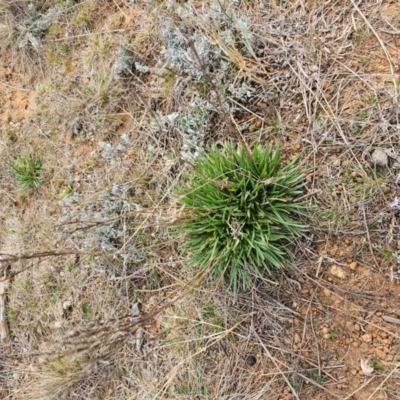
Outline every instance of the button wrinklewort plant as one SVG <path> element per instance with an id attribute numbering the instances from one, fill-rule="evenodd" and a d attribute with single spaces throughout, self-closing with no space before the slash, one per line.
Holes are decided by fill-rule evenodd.
<path id="1" fill-rule="evenodd" d="M 187 216 L 182 225 L 182 229 L 186 236 L 185 247 L 193 254 L 190 263 L 201 268 L 210 268 L 218 276 L 224 274 L 229 275 L 231 286 L 236 292 L 240 286 L 244 289 L 250 287 L 252 275 L 265 273 L 274 279 L 285 267 L 288 258 L 294 257 L 288 246 L 307 226 L 291 218 L 304 214 L 305 203 L 293 201 L 301 194 L 305 175 L 298 170 L 298 156 L 285 166 L 281 166 L 280 150 L 257 145 L 251 150 L 242 146 L 237 147 L 231 144 L 226 144 L 221 149 L 214 145 L 199 155 L 194 162 L 193 168 L 188 172 L 186 184 L 178 190 L 181 196 L 181 202 L 187 206 Z"/>

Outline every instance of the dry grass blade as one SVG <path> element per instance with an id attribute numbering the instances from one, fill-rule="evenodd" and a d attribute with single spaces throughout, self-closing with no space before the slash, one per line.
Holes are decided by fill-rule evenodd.
<path id="1" fill-rule="evenodd" d="M 400 291 L 399 166 L 398 42 L 400 4 L 392 1 L 249 1 L 207 0 L 199 2 L 0 0 L 0 152 L 1 220 L 0 243 L 0 398 L 17 400 L 156 399 L 280 400 L 297 399 L 400 399 L 398 388 L 400 341 L 397 322 Z M 186 184 L 188 172 L 205 149 L 214 144 L 219 149 L 228 141 L 250 153 L 256 143 L 268 148 L 280 147 L 282 167 L 299 156 L 306 183 L 299 199 L 282 198 L 282 207 L 306 201 L 313 205 L 309 230 L 294 239 L 289 247 L 294 256 L 281 275 L 272 277 L 249 268 L 247 291 L 230 293 L 226 274 L 212 280 L 210 263 L 200 273 L 185 245 L 189 239 L 176 231 L 176 224 L 191 216 L 188 207 L 180 206 L 175 189 Z M 237 243 L 247 228 L 227 212 L 225 231 Z M 209 184 L 228 190 L 229 182 L 213 177 Z M 275 180 L 265 178 L 258 185 L 275 185 Z M 228 273 L 232 257 L 219 267 Z M 18 187 L 33 188 L 18 196 Z M 363 372 L 359 360 L 370 360 Z"/>
<path id="2" fill-rule="evenodd" d="M 9 275 L 8 277 L 9 269 L 9 264 L 3 260 L 0 256 L 0 342 L 4 342 L 8 340 L 9 336 L 8 322 L 6 316 L 7 315 L 6 310 L 6 302 L 7 290 L 9 283 Z"/>
<path id="3" fill-rule="evenodd" d="M 168 375 L 166 380 L 159 392 L 155 396 L 152 400 L 155 400 L 166 393 L 165 392 L 172 383 L 178 372 L 189 360 L 203 353 L 208 349 L 218 343 L 224 338 L 230 334 L 235 331 L 236 328 L 246 321 L 247 318 L 237 323 L 233 326 L 229 328 L 229 329 L 218 334 L 218 337 L 205 346 L 201 348 L 196 352 L 185 358 L 180 361 Z M 134 400 L 133 396 L 130 400 Z"/>
<path id="4" fill-rule="evenodd" d="M 371 24 L 368 19 L 363 12 L 362 12 L 354 1 L 355 0 L 351 0 L 352 3 L 354 7 L 360 15 L 371 30 L 377 39 L 381 47 L 384 52 L 388 62 L 391 70 L 391 74 L 393 77 L 393 84 L 396 91 L 396 96 L 397 94 L 397 83 L 394 77 L 395 73 L 394 68 L 394 63 L 390 54 L 381 38 Z"/>

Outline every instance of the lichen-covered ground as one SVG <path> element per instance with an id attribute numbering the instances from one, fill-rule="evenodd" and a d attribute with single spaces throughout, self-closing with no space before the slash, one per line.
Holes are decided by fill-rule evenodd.
<path id="1" fill-rule="evenodd" d="M 399 89 L 400 3 L 387 0 L 278 1 L 35 0 L 0 0 L 0 253 L 8 260 L 6 314 L 9 338 L 0 344 L 0 399 L 170 399 L 367 400 L 400 398 L 400 311 L 400 244 L 399 217 L 400 146 Z M 308 174 L 304 195 L 311 205 L 310 228 L 293 247 L 296 257 L 277 283 L 256 276 L 251 290 L 234 295 L 224 282 L 205 276 L 195 288 L 192 284 L 199 271 L 186 265 L 189 257 L 182 249 L 184 238 L 171 234 L 183 211 L 173 191 L 200 150 L 213 142 L 237 141 L 239 136 L 249 144 L 280 145 L 284 163 L 301 152 L 302 169 Z M 13 167 L 18 159 L 41 160 L 37 185 L 21 191 L 21 182 Z"/>

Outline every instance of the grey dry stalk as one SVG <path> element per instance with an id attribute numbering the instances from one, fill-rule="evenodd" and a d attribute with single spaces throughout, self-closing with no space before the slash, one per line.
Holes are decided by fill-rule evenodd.
<path id="1" fill-rule="evenodd" d="M 9 283 L 8 270 L 9 266 L 8 262 L 2 261 L 1 255 L 0 257 L 0 342 L 4 342 L 8 340 L 9 335 L 9 331 L 6 318 L 6 293 Z"/>

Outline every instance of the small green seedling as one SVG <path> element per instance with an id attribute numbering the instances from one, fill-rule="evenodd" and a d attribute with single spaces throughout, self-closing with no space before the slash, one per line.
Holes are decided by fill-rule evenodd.
<path id="1" fill-rule="evenodd" d="M 18 157 L 16 161 L 10 163 L 10 165 L 14 171 L 17 183 L 20 185 L 19 191 L 24 192 L 30 189 L 37 188 L 39 187 L 41 182 L 40 173 L 43 164 L 42 160 L 38 158 L 34 158 Z"/>
<path id="2" fill-rule="evenodd" d="M 385 368 L 382 362 L 382 361 L 377 358 L 374 358 L 372 361 L 371 365 L 374 371 L 378 373 L 380 373 L 384 372 Z"/>
<path id="3" fill-rule="evenodd" d="M 307 374 L 308 378 L 312 381 L 320 385 L 322 385 L 324 382 L 324 377 L 317 372 L 313 372 L 309 371 Z M 311 382 L 310 382 L 311 384 L 313 383 Z"/>
<path id="4" fill-rule="evenodd" d="M 329 339 L 335 339 L 339 336 L 335 333 L 336 332 L 330 331 L 326 334 L 326 338 Z"/>

